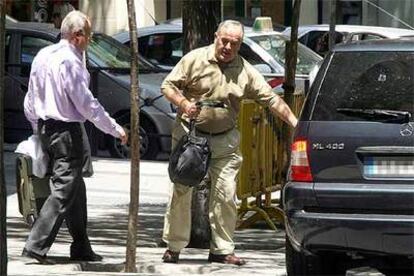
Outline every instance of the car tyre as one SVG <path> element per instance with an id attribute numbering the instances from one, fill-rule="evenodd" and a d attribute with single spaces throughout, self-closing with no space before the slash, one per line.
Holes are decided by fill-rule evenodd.
<path id="1" fill-rule="evenodd" d="M 309 256 L 301 252 L 296 251 L 293 247 L 288 237 L 286 235 L 286 254 L 285 252 L 287 276 L 306 275 L 346 275 L 346 269 L 342 260 L 338 255 L 334 254 L 327 254 L 322 256 L 316 255 Z"/>
<path id="2" fill-rule="evenodd" d="M 149 120 L 142 116 L 140 119 L 140 125 L 139 129 L 140 137 L 140 159 L 147 160 L 154 160 L 157 158 L 160 148 L 157 136 L 157 132 L 155 127 Z M 107 143 L 107 148 L 111 156 L 112 157 L 125 159 L 130 158 L 131 152 L 130 145 L 130 131 L 131 127 L 130 122 L 130 115 L 126 116 L 121 116 L 121 119 L 115 120 L 125 129 L 129 136 L 129 140 L 126 145 L 122 145 L 120 140 L 111 136 L 108 136 Z"/>

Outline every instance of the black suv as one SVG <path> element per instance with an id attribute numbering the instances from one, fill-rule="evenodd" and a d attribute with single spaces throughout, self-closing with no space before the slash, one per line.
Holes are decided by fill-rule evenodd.
<path id="1" fill-rule="evenodd" d="M 284 188 L 283 201 L 286 218 L 286 262 L 288 275 L 344 275 L 349 268 L 367 265 L 373 267 L 386 274 L 412 275 L 414 248 L 414 124 L 413 120 L 414 106 L 414 39 L 368 41 L 339 46 L 326 57 L 307 96 L 294 137 L 289 180 Z"/>

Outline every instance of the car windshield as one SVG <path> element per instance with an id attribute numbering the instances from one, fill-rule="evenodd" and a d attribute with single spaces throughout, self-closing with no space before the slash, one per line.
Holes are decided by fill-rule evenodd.
<path id="1" fill-rule="evenodd" d="M 114 39 L 108 36 L 101 34 L 94 34 L 90 44 L 88 48 L 88 55 L 92 62 L 94 62 L 97 66 L 107 68 L 125 69 L 129 69 L 130 65 L 131 57 L 129 48 L 128 48 Z M 139 71 L 150 71 L 154 69 L 140 58 L 138 61 Z"/>
<path id="2" fill-rule="evenodd" d="M 269 35 L 264 35 L 248 37 L 251 39 L 270 54 L 278 63 L 284 66 L 285 65 L 286 45 L 287 38 L 274 34 Z M 296 69 L 298 74 L 309 74 L 314 67 L 322 58 L 308 48 L 302 45 L 303 44 L 298 44 L 297 61 L 297 67 Z"/>
<path id="3" fill-rule="evenodd" d="M 412 99 L 414 98 L 414 52 L 346 52 L 344 53 L 335 53 L 319 92 L 320 99 L 315 107 L 314 120 L 331 120 L 354 121 L 377 120 L 392 119 L 392 118 L 413 121 L 414 107 L 414 103 Z"/>

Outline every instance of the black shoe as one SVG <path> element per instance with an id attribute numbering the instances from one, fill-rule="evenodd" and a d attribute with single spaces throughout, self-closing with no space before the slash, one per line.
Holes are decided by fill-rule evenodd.
<path id="1" fill-rule="evenodd" d="M 50 265 L 55 264 L 55 262 L 51 260 L 48 260 L 46 255 L 40 255 L 34 252 L 30 251 L 29 251 L 25 248 L 24 248 L 21 255 L 24 257 L 36 260 L 38 262 L 41 264 Z"/>
<path id="2" fill-rule="evenodd" d="M 87 254 L 71 254 L 70 260 L 73 261 L 78 261 L 95 262 L 102 261 L 103 259 L 103 257 L 101 255 L 97 254 L 96 253 L 92 251 Z"/>

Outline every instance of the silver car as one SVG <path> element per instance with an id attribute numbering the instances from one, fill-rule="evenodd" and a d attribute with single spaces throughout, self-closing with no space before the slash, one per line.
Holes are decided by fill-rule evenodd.
<path id="1" fill-rule="evenodd" d="M 31 128 L 23 113 L 23 100 L 26 93 L 31 64 L 34 57 L 40 49 L 59 40 L 59 30 L 54 28 L 53 25 L 42 23 L 19 23 L 6 23 L 6 37 L 5 54 L 6 58 L 5 99 L 5 141 L 9 143 L 17 143 L 28 137 L 31 133 Z M 126 129 L 130 129 L 130 53 L 129 49 L 105 34 L 95 33 L 87 52 L 88 58 L 88 66 L 91 73 L 91 89 L 100 102 L 112 117 Z M 175 108 L 160 94 L 160 86 L 167 73 L 153 73 L 161 70 L 139 57 L 139 79 L 140 99 L 139 104 L 141 105 L 140 118 L 141 159 L 155 159 L 160 152 L 169 152 L 171 143 L 171 131 L 173 122 L 175 118 Z M 88 134 L 97 133 L 93 139 L 92 147 L 109 150 L 111 156 L 121 158 L 129 158 L 129 146 L 122 146 L 119 140 L 108 135 L 104 135 L 100 132 L 92 131 Z"/>

